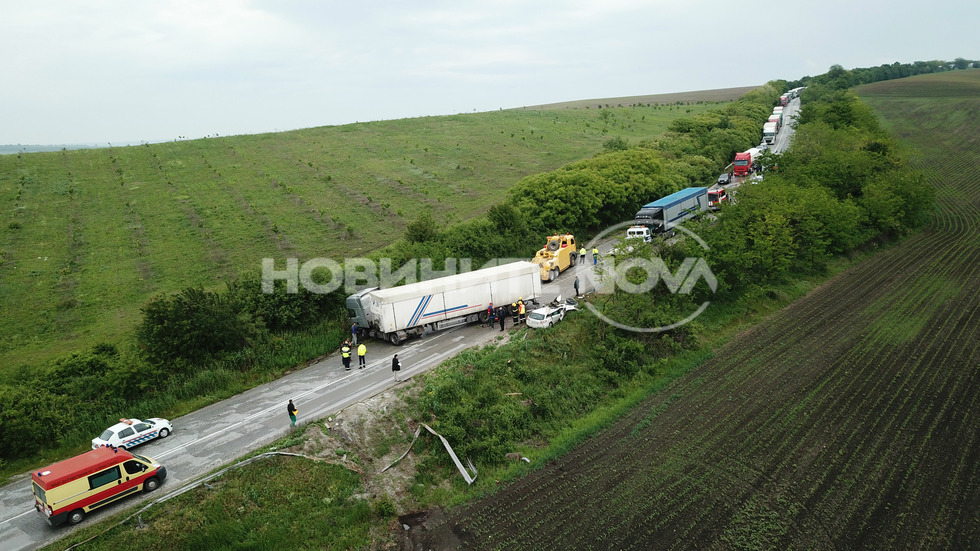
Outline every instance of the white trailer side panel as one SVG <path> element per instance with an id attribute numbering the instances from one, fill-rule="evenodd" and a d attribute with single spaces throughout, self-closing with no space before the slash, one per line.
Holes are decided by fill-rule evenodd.
<path id="1" fill-rule="evenodd" d="M 379 329 L 387 333 L 485 311 L 491 300 L 499 305 L 511 303 L 521 297 L 528 299 L 540 297 L 540 280 L 538 267 L 530 262 L 518 262 L 384 290 L 372 291 L 372 310 L 380 313 Z"/>

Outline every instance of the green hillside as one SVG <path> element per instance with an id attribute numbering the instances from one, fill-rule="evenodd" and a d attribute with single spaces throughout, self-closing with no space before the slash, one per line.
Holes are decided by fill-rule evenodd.
<path id="1" fill-rule="evenodd" d="M 0 366 L 33 365 L 102 342 L 117 343 L 139 320 L 141 306 L 153 295 L 198 285 L 213 289 L 247 269 L 258 269 L 262 258 L 342 258 L 361 255 L 402 237 L 407 224 L 428 209 L 441 225 L 481 215 L 523 177 L 551 170 L 602 151 L 604 142 L 614 137 L 634 143 L 657 136 L 678 116 L 695 115 L 718 105 L 701 102 L 695 94 L 667 105 L 651 101 L 620 107 L 548 110 L 518 110 L 364 123 L 275 133 L 102 149 L 18 154 L 0 156 Z"/>

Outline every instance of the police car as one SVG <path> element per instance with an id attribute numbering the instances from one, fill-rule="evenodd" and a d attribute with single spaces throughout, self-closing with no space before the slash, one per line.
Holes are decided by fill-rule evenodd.
<path id="1" fill-rule="evenodd" d="M 151 418 L 143 420 L 135 419 L 120 419 L 120 422 L 107 429 L 98 437 L 92 440 L 92 448 L 96 449 L 105 446 L 129 448 L 156 438 L 166 438 L 173 429 L 172 424 L 167 419 L 159 418 Z"/>

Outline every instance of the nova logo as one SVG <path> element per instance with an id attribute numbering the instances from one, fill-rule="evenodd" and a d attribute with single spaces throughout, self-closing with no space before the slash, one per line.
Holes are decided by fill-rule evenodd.
<path id="1" fill-rule="evenodd" d="M 717 291 L 718 281 L 705 259 L 698 257 L 687 257 L 673 273 L 661 258 L 632 257 L 617 263 L 615 259 L 603 260 L 599 270 L 586 272 L 586 278 L 596 290 L 598 294 L 612 294 L 618 289 L 624 292 L 635 294 L 651 292 L 661 281 L 672 294 L 690 294 L 700 280 L 704 280 L 712 293 Z M 711 301 L 704 301 L 694 311 L 671 324 L 654 327 L 638 327 L 629 320 L 614 320 L 600 311 L 591 302 L 584 302 L 585 306 L 602 320 L 621 329 L 636 332 L 664 332 L 683 325 L 693 320 L 707 308 Z M 606 236 L 613 232 L 632 225 L 634 222 L 625 222 L 608 228 L 594 238 L 586 247 L 590 250 Z M 708 250 L 708 245 L 693 232 L 681 226 L 677 226 L 672 229 L 678 231 L 699 244 L 704 250 Z M 626 244 L 627 255 L 633 248 Z"/>
<path id="2" fill-rule="evenodd" d="M 717 290 L 717 279 L 703 258 L 686 258 L 675 273 L 671 273 L 669 269 L 660 257 L 651 259 L 641 258 L 632 258 L 621 263 L 615 264 L 615 277 L 612 284 L 630 293 L 644 293 L 653 290 L 661 280 L 671 293 L 678 294 L 690 294 L 699 280 L 703 278 L 713 293 Z M 635 272 L 640 271 L 647 275 L 641 283 L 634 283 L 628 278 L 628 274 Z"/>

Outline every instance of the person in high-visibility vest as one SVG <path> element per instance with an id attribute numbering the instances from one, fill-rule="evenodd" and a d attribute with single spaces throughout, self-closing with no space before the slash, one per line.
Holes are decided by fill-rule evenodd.
<path id="1" fill-rule="evenodd" d="M 593 257 L 593 264 L 596 265 L 598 260 L 599 254 L 597 247 L 594 247 L 592 251 Z"/>
<path id="2" fill-rule="evenodd" d="M 519 314 L 518 309 L 516 301 L 515 303 L 512 303 L 511 310 L 513 321 L 514 326 L 518 325 L 519 321 Z"/>
<path id="3" fill-rule="evenodd" d="M 526 315 L 526 309 L 525 304 L 521 301 L 520 300 L 518 304 L 519 312 L 520 323 L 523 324 L 525 323 Z"/>
<path id="4" fill-rule="evenodd" d="M 583 263 L 585 261 L 586 257 L 586 250 L 585 246 L 582 246 L 579 252 L 579 263 Z"/>
<path id="5" fill-rule="evenodd" d="M 359 365 L 359 369 L 363 369 L 365 365 L 366 347 L 363 343 L 358 346 L 357 352 L 358 352 Z"/>
<path id="6" fill-rule="evenodd" d="M 342 355 L 342 360 L 345 370 L 349 371 L 351 368 L 351 348 L 349 342 L 345 341 L 341 349 Z"/>

